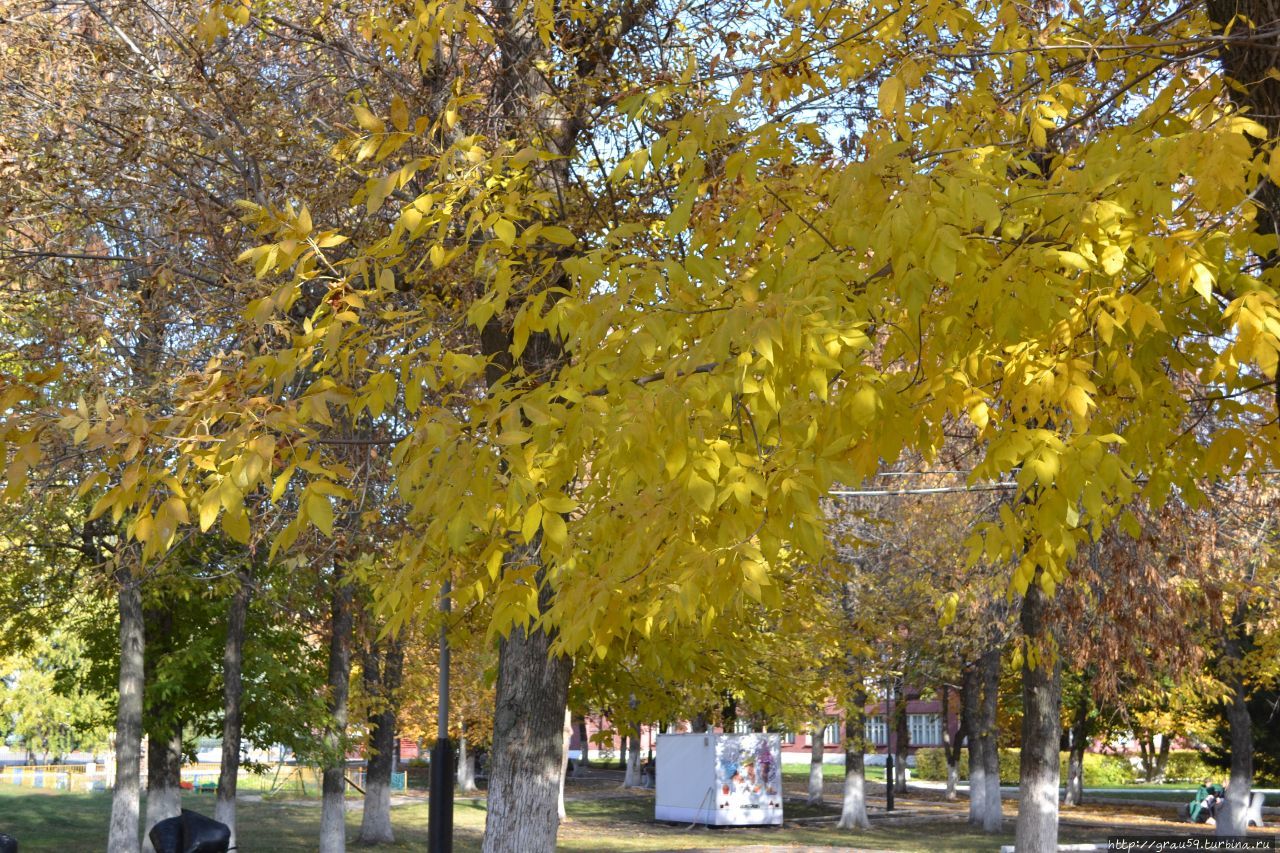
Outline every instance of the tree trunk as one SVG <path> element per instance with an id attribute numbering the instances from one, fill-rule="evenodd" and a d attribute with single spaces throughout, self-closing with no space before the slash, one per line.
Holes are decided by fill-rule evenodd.
<path id="1" fill-rule="evenodd" d="M 812 805 L 823 802 L 824 765 L 825 747 L 824 742 L 825 728 L 819 725 L 815 725 L 811 733 L 811 756 L 808 782 L 807 803 Z"/>
<path id="2" fill-rule="evenodd" d="M 981 658 L 979 667 L 981 680 L 980 713 L 979 719 L 982 726 L 982 737 L 985 741 L 982 758 L 985 763 L 984 783 L 986 790 L 981 825 L 985 832 L 1000 833 L 1003 827 L 1003 817 L 997 720 L 999 685 L 1001 666 L 1001 649 L 997 647 L 986 651 Z"/>
<path id="3" fill-rule="evenodd" d="M 1020 769 L 1020 796 L 1014 845 L 1018 853 L 1056 853 L 1058 840 L 1058 818 L 1060 722 L 1060 662 L 1057 649 L 1046 617 L 1047 601 L 1038 584 L 1038 571 L 1023 599 L 1020 618 L 1024 639 L 1022 677 L 1023 715 Z"/>
<path id="4" fill-rule="evenodd" d="M 140 762 L 143 712 L 145 631 L 140 585 L 127 570 L 117 571 L 119 615 L 119 644 L 120 660 L 118 686 L 118 703 L 115 738 L 115 775 L 107 853 L 137 853 L 139 848 Z"/>
<path id="5" fill-rule="evenodd" d="M 457 773 L 457 782 L 458 790 L 462 793 L 471 794 L 477 790 L 476 779 L 476 757 L 474 752 L 468 749 L 467 744 L 465 721 L 460 725 L 461 731 L 459 739 L 459 749 Z"/>
<path id="6" fill-rule="evenodd" d="M 977 663 L 967 663 L 962 672 L 962 718 L 961 727 L 968 730 L 969 823 L 976 826 L 982 826 L 987 788 L 985 783 L 986 763 L 984 754 L 985 740 L 982 736 L 983 728 L 980 721 L 981 713 L 981 680 Z"/>
<path id="7" fill-rule="evenodd" d="M 1226 707 L 1230 744 L 1230 772 L 1225 802 L 1216 820 L 1216 835 L 1244 835 L 1247 831 L 1247 808 L 1251 797 L 1253 780 L 1253 721 L 1247 705 L 1246 688 L 1239 673 L 1244 656 L 1243 644 L 1237 632 L 1243 627 L 1247 615 L 1243 601 L 1237 601 L 1229 636 L 1224 645 L 1224 656 L 1228 663 L 1228 685 L 1231 690 L 1230 702 Z"/>
<path id="8" fill-rule="evenodd" d="M 352 586 L 345 582 L 345 569 L 340 561 L 335 563 L 332 581 L 330 653 L 328 671 L 329 719 L 324 736 L 325 760 L 322 781 L 322 803 L 319 853 L 342 853 L 345 849 L 345 761 L 351 655 L 351 637 L 354 623 Z"/>
<path id="9" fill-rule="evenodd" d="M 1138 737 L 1139 754 L 1143 778 L 1148 783 L 1154 781 L 1155 773 L 1155 768 L 1153 736 L 1147 732 Z"/>
<path id="10" fill-rule="evenodd" d="M 1090 708 L 1089 683 L 1085 679 L 1077 698 L 1074 717 L 1070 731 L 1068 767 L 1068 775 L 1064 800 L 1064 805 L 1077 806 L 1083 804 L 1083 760 L 1089 737 L 1089 714 Z"/>
<path id="11" fill-rule="evenodd" d="M 585 768 L 590 767 L 589 745 L 587 726 L 585 715 L 578 715 L 575 720 L 575 724 L 580 746 L 580 753 L 579 766 Z"/>
<path id="12" fill-rule="evenodd" d="M 565 786 L 568 773 L 570 744 L 573 732 L 573 722 L 570 710 L 566 706 L 564 724 L 562 758 L 560 777 L 558 804 L 558 818 L 561 823 L 565 822 L 567 815 L 565 808 Z"/>
<path id="13" fill-rule="evenodd" d="M 1253 778 L 1253 750 L 1252 719 L 1246 704 L 1244 687 L 1238 677 L 1232 677 L 1232 693 L 1231 700 L 1226 709 L 1229 727 L 1230 743 L 1230 772 L 1225 802 L 1216 819 L 1216 835 L 1244 835 L 1247 831 L 1247 808 L 1251 797 Z"/>
<path id="14" fill-rule="evenodd" d="M 1161 741 L 1156 761 L 1156 782 L 1164 782 L 1166 775 L 1171 742 L 1171 737 L 1166 734 L 1160 734 Z"/>
<path id="15" fill-rule="evenodd" d="M 573 659 L 549 654 L 552 639 L 545 631 L 516 627 L 500 644 L 493 746 L 483 853 L 554 853 L 558 824 L 557 802 L 563 747 L 564 714 Z M 542 597 L 550 596 L 544 585 Z"/>
<path id="16" fill-rule="evenodd" d="M 858 688 L 853 694 L 845 719 L 845 774 L 842 801 L 841 815 L 836 828 L 847 830 L 870 828 L 866 805 L 865 784 L 865 714 L 866 692 Z"/>
<path id="17" fill-rule="evenodd" d="M 910 743 L 909 722 L 905 689 L 901 685 L 895 684 L 894 691 L 897 696 L 898 700 L 895 706 L 894 725 L 895 729 L 895 768 L 894 787 L 895 793 L 903 794 L 907 793 L 907 779 L 908 773 L 907 762 Z"/>
<path id="18" fill-rule="evenodd" d="M 149 838 L 150 829 L 160 821 L 181 815 L 181 803 L 180 773 L 183 759 L 181 726 L 177 725 L 166 735 L 149 735 L 147 761 L 148 771 L 146 815 L 144 836 L 142 844 L 143 853 L 155 853 Z"/>
<path id="19" fill-rule="evenodd" d="M 699 711 L 691 722 L 691 733 L 707 733 L 709 726 L 708 722 L 709 716 L 706 711 Z"/>
<path id="20" fill-rule="evenodd" d="M 969 758 L 969 822 L 987 832 L 998 833 L 1002 830 L 1003 818 L 999 773 L 999 755 L 996 728 L 997 703 L 1001 652 L 999 648 L 993 648 L 983 653 L 977 661 L 965 668 L 962 694 L 964 719 L 961 726 L 967 731 Z"/>
<path id="21" fill-rule="evenodd" d="M 959 761 L 961 745 L 965 740 L 966 725 L 962 711 L 960 724 L 954 734 L 950 731 L 949 720 L 950 696 L 950 685 L 943 684 L 941 690 L 943 751 L 947 766 L 947 778 L 946 801 L 954 801 L 958 798 L 956 793 L 959 777 Z M 960 700 L 963 707 L 963 692 Z"/>
<path id="22" fill-rule="evenodd" d="M 224 722 L 220 769 L 215 806 L 215 819 L 229 827 L 231 832 L 231 846 L 236 847 L 236 795 L 242 736 L 242 701 L 243 697 L 242 668 L 245 625 L 251 592 L 251 576 L 247 569 L 241 572 L 239 578 L 240 584 L 233 595 L 229 606 L 227 633 L 224 646 L 223 673 Z"/>
<path id="23" fill-rule="evenodd" d="M 626 766 L 622 788 L 638 787 L 640 783 L 639 763 L 640 759 L 640 739 L 639 728 L 628 739 L 628 750 L 626 756 Z"/>
<path id="24" fill-rule="evenodd" d="M 391 786 L 396 744 L 397 713 L 402 676 L 403 652 L 398 635 L 386 638 L 381 669 L 376 649 L 366 656 L 364 670 L 366 692 L 377 700 L 369 715 L 370 737 L 370 754 L 367 765 L 364 805 L 358 843 L 365 844 L 394 843 L 394 834 L 391 822 Z"/>

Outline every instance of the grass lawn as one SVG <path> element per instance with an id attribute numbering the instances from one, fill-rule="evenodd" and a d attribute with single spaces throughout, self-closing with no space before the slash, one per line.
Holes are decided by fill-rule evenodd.
<path id="1" fill-rule="evenodd" d="M 804 845 L 872 848 L 885 851 L 989 851 L 1011 839 L 1012 823 L 1007 823 L 1008 833 L 997 838 L 972 832 L 964 822 L 946 818 L 926 819 L 899 825 L 878 824 L 870 834 L 840 832 L 830 823 L 814 825 L 793 824 L 783 828 L 750 828 L 716 829 L 655 824 L 651 794 L 620 794 L 600 790 L 595 796 L 568 802 L 570 820 L 561 828 L 559 849 L 576 853 L 603 853 L 733 847 L 749 845 Z M 101 850 L 111 807 L 108 794 L 75 794 L 0 786 L 0 830 L 18 837 L 23 851 Z M 244 802 L 239 809 L 239 850 L 247 853 L 315 850 L 321 812 L 315 803 Z M 398 843 L 383 849 L 425 849 L 427 808 L 424 800 L 392 809 Z M 462 853 L 479 852 L 485 806 L 481 800 L 458 800 L 455 812 L 455 849 Z M 187 806 L 211 814 L 212 798 L 187 797 Z M 1098 832 L 1063 831 L 1063 841 L 1100 839 Z M 348 812 L 348 841 L 353 844 L 359 825 L 359 809 Z M 790 819 L 820 813 L 788 803 L 787 814 Z"/>
<path id="2" fill-rule="evenodd" d="M 799 780 L 807 781 L 809 773 L 809 764 L 782 764 L 783 779 L 790 781 Z M 845 770 L 843 765 L 823 764 L 824 782 L 843 782 Z M 883 782 L 885 778 L 885 768 L 881 766 L 867 766 L 864 771 L 867 781 Z"/>

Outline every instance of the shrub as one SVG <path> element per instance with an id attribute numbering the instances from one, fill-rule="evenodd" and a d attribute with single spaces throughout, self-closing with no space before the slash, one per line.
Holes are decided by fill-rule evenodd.
<path id="1" fill-rule="evenodd" d="M 1206 763 L 1206 754 L 1197 750 L 1179 750 L 1170 752 L 1166 766 L 1165 779 L 1171 781 L 1182 781 L 1199 782 L 1205 778 L 1218 775 L 1220 771 Z"/>
<path id="2" fill-rule="evenodd" d="M 1127 784 L 1134 781 L 1135 773 L 1129 761 L 1123 757 L 1086 753 L 1084 757 L 1084 784 L 1090 786 L 1103 786 Z M 916 765 L 913 778 L 926 781 L 946 781 L 946 764 L 944 750 L 936 748 L 919 749 L 915 755 Z M 1000 781 L 1006 785 L 1017 785 L 1020 773 L 1020 750 L 1015 748 L 999 749 Z M 959 779 L 968 780 L 968 749 L 963 749 L 959 759 Z M 1060 771 L 1062 784 L 1066 785 L 1068 756 L 1064 751 L 1061 755 Z"/>
<path id="3" fill-rule="evenodd" d="M 915 754 L 916 765 L 913 772 L 913 778 L 928 781 L 945 781 L 947 777 L 947 767 L 944 750 L 940 748 L 924 748 L 918 750 Z M 959 776 L 961 780 L 967 779 L 968 771 L 968 763 L 967 750 L 962 750 L 959 757 Z"/>
<path id="4" fill-rule="evenodd" d="M 1136 780 L 1136 773 L 1132 764 L 1127 758 L 1120 756 L 1085 753 L 1084 758 L 1084 784 L 1088 786 L 1101 787 L 1130 784 Z"/>

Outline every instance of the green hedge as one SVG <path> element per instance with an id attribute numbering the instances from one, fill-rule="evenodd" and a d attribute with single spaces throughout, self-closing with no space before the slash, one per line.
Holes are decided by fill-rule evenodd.
<path id="1" fill-rule="evenodd" d="M 1222 773 L 1221 769 L 1213 767 L 1206 763 L 1204 753 L 1196 750 L 1179 750 L 1170 752 L 1166 766 L 1165 778 L 1169 781 L 1185 781 L 1198 783 L 1207 777 L 1219 777 Z"/>
<path id="2" fill-rule="evenodd" d="M 1134 770 L 1127 759 L 1115 756 L 1086 753 L 1084 757 L 1084 781 L 1087 786 L 1101 786 L 1133 783 L 1136 778 Z M 943 749 L 925 748 L 917 751 L 914 777 L 921 780 L 946 781 L 946 763 Z M 1002 784 L 1017 784 L 1020 770 L 1020 749 L 1000 749 L 999 753 L 1000 775 Z M 968 780 L 968 750 L 961 750 L 959 761 L 959 776 L 961 780 Z M 1068 759 L 1067 753 L 1061 753 L 1061 778 L 1065 784 Z"/>

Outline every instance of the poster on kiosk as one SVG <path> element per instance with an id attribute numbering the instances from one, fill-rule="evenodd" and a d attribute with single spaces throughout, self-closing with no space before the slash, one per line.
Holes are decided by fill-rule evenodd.
<path id="1" fill-rule="evenodd" d="M 655 819 L 667 821 L 704 823 L 711 826 L 781 825 L 783 820 L 783 799 L 780 767 L 781 749 L 780 735 L 755 733 L 739 734 L 697 733 L 662 735 L 657 738 Z"/>

